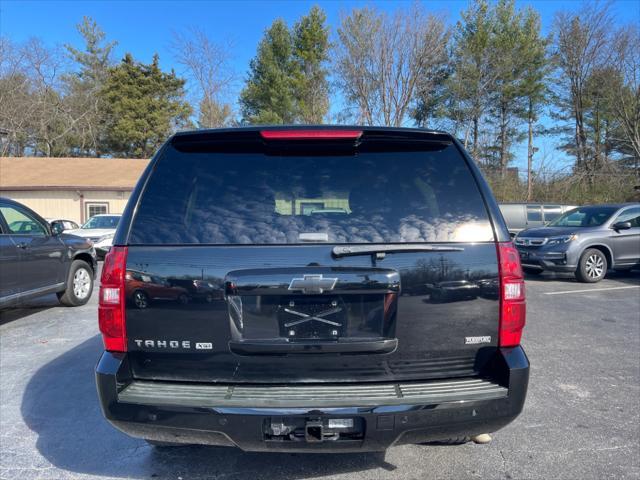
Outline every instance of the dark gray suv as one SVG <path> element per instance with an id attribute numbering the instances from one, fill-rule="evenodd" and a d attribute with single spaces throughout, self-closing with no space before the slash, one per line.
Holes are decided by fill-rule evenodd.
<path id="1" fill-rule="evenodd" d="M 583 206 L 570 210 L 544 227 L 528 229 L 521 232 L 515 237 L 515 244 L 520 253 L 523 268 L 529 273 L 540 273 L 544 270 L 575 273 L 579 281 L 592 283 L 600 281 L 604 278 L 608 269 L 627 270 L 640 265 L 640 203 Z"/>
<path id="2" fill-rule="evenodd" d="M 0 197 L 0 308 L 18 305 L 24 301 L 47 294 L 56 293 L 61 303 L 67 306 L 77 306 L 85 304 L 91 296 L 97 263 L 94 245 L 88 240 L 62 232 L 61 223 L 52 225 L 26 206 L 7 198 Z"/>

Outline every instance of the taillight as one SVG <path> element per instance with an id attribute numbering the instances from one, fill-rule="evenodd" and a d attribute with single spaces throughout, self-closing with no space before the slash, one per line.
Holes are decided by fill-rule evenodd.
<path id="1" fill-rule="evenodd" d="M 318 129 L 314 130 L 310 129 L 295 129 L 293 130 L 261 130 L 260 135 L 267 140 L 356 140 L 364 133 L 360 130 L 342 130 Z"/>
<path id="2" fill-rule="evenodd" d="M 500 310 L 499 343 L 500 347 L 510 347 L 519 345 L 526 318 L 526 310 L 524 278 L 518 251 L 511 242 L 498 243 L 498 252 L 500 283 Z"/>
<path id="3" fill-rule="evenodd" d="M 112 247 L 105 257 L 101 278 L 98 315 L 99 323 L 99 328 L 103 336 L 103 342 L 107 351 L 120 352 L 126 352 L 127 346 L 125 315 L 125 278 L 127 251 L 127 247 Z"/>

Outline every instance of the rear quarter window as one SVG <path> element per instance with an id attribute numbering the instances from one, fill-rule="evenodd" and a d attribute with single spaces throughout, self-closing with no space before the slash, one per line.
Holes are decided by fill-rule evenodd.
<path id="1" fill-rule="evenodd" d="M 157 161 L 140 199 L 130 233 L 129 244 L 296 244 L 312 242 L 337 243 L 376 243 L 493 241 L 494 236 L 483 199 L 465 160 L 454 145 L 439 145 L 419 151 L 370 152 L 353 155 L 267 155 L 260 153 L 223 153 L 181 152 L 170 146 Z"/>

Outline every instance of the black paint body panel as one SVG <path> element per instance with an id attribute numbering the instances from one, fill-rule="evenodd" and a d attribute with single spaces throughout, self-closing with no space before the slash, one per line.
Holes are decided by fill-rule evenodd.
<path id="1" fill-rule="evenodd" d="M 154 301 L 142 310 L 129 303 L 126 311 L 129 354 L 133 375 L 139 379 L 208 382 L 245 382 L 260 383 L 366 381 L 438 378 L 469 375 L 479 372 L 497 344 L 498 312 L 497 254 L 495 243 L 457 245 L 465 250 L 452 252 L 414 252 L 388 255 L 374 266 L 370 256 L 332 258 L 330 245 L 296 246 L 249 246 L 129 247 L 127 268 L 145 273 L 153 278 L 164 278 L 170 285 L 175 278 L 203 281 L 213 286 L 211 303 L 193 298 L 184 304 L 174 300 Z M 394 306 L 384 319 L 385 327 L 368 335 L 372 339 L 397 339 L 397 349 L 389 355 L 328 354 L 314 355 L 275 355 L 266 359 L 259 355 L 238 356 L 230 351 L 229 342 L 243 339 L 234 325 L 224 283 L 238 281 L 238 271 L 246 270 L 254 274 L 262 269 L 272 275 L 274 266 L 282 270 L 291 269 L 290 279 L 300 276 L 302 272 L 331 274 L 327 267 L 353 273 L 358 269 L 397 272 L 400 281 L 399 292 L 392 293 Z M 446 296 L 431 297 L 440 283 L 463 280 L 477 285 L 472 294 L 456 295 L 455 289 L 448 288 Z M 276 324 L 264 317 L 264 339 L 277 338 Z M 471 336 L 491 336 L 491 343 L 465 345 L 465 338 Z M 361 315 L 358 325 L 350 324 L 350 338 L 369 328 Z M 282 293 L 282 285 L 262 285 L 262 290 L 253 289 L 252 294 L 273 290 L 273 294 Z M 377 290 L 369 284 L 380 298 L 397 287 L 385 285 Z M 196 350 L 197 343 L 211 343 L 211 350 Z M 242 281 L 236 288 L 243 294 L 250 288 Z M 339 289 L 340 281 L 336 289 L 319 296 L 333 296 Z M 307 296 L 292 291 L 291 298 Z M 145 344 L 145 340 L 154 340 L 156 345 Z M 178 348 L 170 348 L 171 342 L 177 342 Z M 190 348 L 181 347 L 188 340 Z M 262 295 L 263 301 L 272 295 Z"/>

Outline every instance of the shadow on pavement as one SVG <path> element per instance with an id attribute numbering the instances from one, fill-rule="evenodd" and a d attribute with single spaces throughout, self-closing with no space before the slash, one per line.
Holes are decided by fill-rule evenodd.
<path id="1" fill-rule="evenodd" d="M 58 468 L 77 473 L 126 478 L 214 478 L 218 476 L 226 478 L 264 478 L 297 479 L 381 468 L 394 471 L 394 466 L 386 462 L 382 453 L 344 454 L 335 455 L 325 454 L 246 453 L 238 449 L 195 446 L 159 449 L 148 446 L 144 441 L 130 438 L 112 427 L 102 417 L 97 398 L 93 374 L 93 368 L 102 350 L 101 338 L 96 335 L 40 368 L 29 382 L 24 393 L 21 408 L 22 417 L 30 429 L 38 434 L 37 448 L 41 455 Z"/>
<path id="2" fill-rule="evenodd" d="M 49 295 L 30 301 L 26 304 L 23 304 L 16 307 L 11 307 L 0 309 L 0 325 L 23 318 L 48 309 L 51 308 L 60 306 L 60 303 L 55 295 Z"/>

